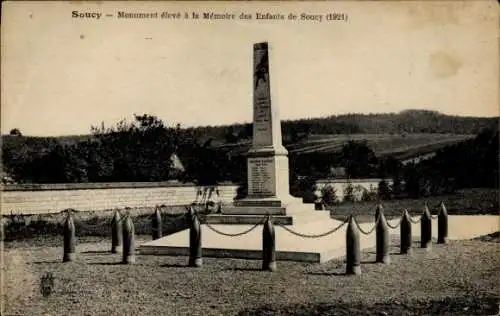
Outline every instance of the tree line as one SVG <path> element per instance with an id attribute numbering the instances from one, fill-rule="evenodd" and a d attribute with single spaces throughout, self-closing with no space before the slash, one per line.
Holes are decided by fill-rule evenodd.
<path id="1" fill-rule="evenodd" d="M 72 141 L 66 141 L 56 138 L 34 138 L 15 135 L 5 138 L 2 147 L 2 169 L 18 183 L 121 182 L 160 181 L 176 180 L 196 182 L 200 185 L 211 185 L 225 180 L 242 184 L 241 195 L 245 192 L 247 166 L 245 156 L 233 156 L 213 146 L 211 137 L 201 137 L 198 130 L 166 126 L 158 117 L 150 115 L 135 115 L 132 122 L 122 121 L 111 127 L 92 127 L 90 135 L 79 137 Z M 365 142 L 349 141 L 338 153 L 313 153 L 305 155 L 290 155 L 290 184 L 292 193 L 299 196 L 311 194 L 313 182 L 328 175 L 332 166 L 344 166 L 347 178 L 392 178 L 391 196 L 412 197 L 440 194 L 467 187 L 498 187 L 498 127 L 484 129 L 473 139 L 440 149 L 433 158 L 420 162 L 403 165 L 400 161 L 392 157 L 377 157 Z M 173 152 L 178 155 L 185 168 L 182 172 L 174 168 L 171 159 Z M 245 132 L 252 132 L 249 127 Z"/>
<path id="2" fill-rule="evenodd" d="M 407 110 L 397 113 L 375 114 L 355 114 L 335 115 L 324 117 L 282 121 L 282 132 L 285 143 L 294 143 L 312 134 L 394 134 L 417 133 L 464 134 L 477 134 L 487 128 L 494 128 L 498 123 L 498 117 L 489 118 L 467 117 L 452 116 L 429 110 Z M 199 136 L 204 135 L 230 143 L 234 143 L 244 139 L 250 139 L 252 135 L 252 124 L 238 124 L 218 126 L 207 126 L 190 128 L 191 132 Z"/>

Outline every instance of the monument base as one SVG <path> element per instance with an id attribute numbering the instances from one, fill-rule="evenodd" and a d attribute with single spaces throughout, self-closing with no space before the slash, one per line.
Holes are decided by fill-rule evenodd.
<path id="1" fill-rule="evenodd" d="M 336 258 L 346 256 L 346 243 L 345 239 L 347 225 L 345 225 L 335 233 L 316 239 L 305 238 L 292 234 L 276 223 L 275 227 L 276 241 L 276 256 L 278 261 L 284 260 L 321 263 Z M 203 253 L 204 257 L 252 259 L 262 260 L 262 228 L 258 227 L 246 234 L 235 237 L 223 236 L 210 229 L 206 224 L 201 224 Z M 449 218 L 449 240 L 469 239 L 492 233 L 498 230 L 498 215 L 462 216 L 451 216 Z M 152 241 L 146 242 L 137 249 L 141 255 L 186 256 L 186 263 L 189 253 L 189 229 Z M 311 223 L 298 222 L 288 227 L 293 230 L 305 234 L 320 234 L 328 231 L 342 222 L 334 219 Z M 227 233 L 238 233 L 250 228 L 254 225 L 228 225 L 220 224 L 212 227 Z M 360 234 L 360 249 L 375 248 L 376 243 L 375 232 L 368 236 Z M 420 234 L 420 223 L 412 224 L 412 238 L 417 239 Z M 432 219 L 432 235 L 437 237 L 437 219 Z M 363 230 L 369 230 L 374 226 L 374 222 L 360 224 Z M 416 241 L 413 245 L 415 252 L 423 252 Z M 399 236 L 399 230 L 390 230 L 391 235 Z M 317 215 L 324 214 L 329 216 L 328 212 L 312 212 Z M 395 225 L 399 219 L 392 219 L 390 224 Z M 390 255 L 399 253 L 399 250 L 393 250 Z"/>
<path id="2" fill-rule="evenodd" d="M 222 208 L 221 213 L 224 214 L 259 215 L 287 215 L 287 210 L 303 205 L 302 199 L 290 195 L 283 197 L 271 197 L 267 198 L 253 197 L 249 197 L 235 201 L 232 205 L 228 205 Z"/>

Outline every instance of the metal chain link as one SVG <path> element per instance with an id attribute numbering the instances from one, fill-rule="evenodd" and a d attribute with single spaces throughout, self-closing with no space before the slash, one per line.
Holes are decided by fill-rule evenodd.
<path id="1" fill-rule="evenodd" d="M 360 232 L 366 235 L 368 235 L 372 233 L 376 228 L 380 220 L 381 216 L 378 216 L 376 221 L 375 222 L 374 226 L 367 232 L 362 229 L 355 217 L 356 216 L 352 216 L 354 217 L 354 222 L 359 230 L 360 230 Z"/>
<path id="2" fill-rule="evenodd" d="M 244 235 L 252 231 L 258 226 L 264 223 L 266 219 L 265 217 L 262 221 L 256 224 L 252 227 L 240 233 L 230 234 L 232 233 L 226 233 L 219 230 L 210 225 L 211 224 L 205 223 L 205 224 L 208 228 L 217 233 L 226 236 L 231 237 L 235 237 L 239 236 Z"/>
<path id="3" fill-rule="evenodd" d="M 412 218 L 410 214 L 408 217 L 410 222 L 414 224 L 418 224 L 421 220 L 421 217 L 419 217 L 415 222 Z"/>
<path id="4" fill-rule="evenodd" d="M 331 230 L 324 233 L 318 234 L 305 234 L 297 232 L 285 226 L 286 225 L 279 224 L 279 226 L 294 235 L 305 238 L 320 238 L 334 233 L 337 231 L 342 227 L 348 222 L 348 218 L 346 218 L 343 222 L 336 227 Z"/>
<path id="5" fill-rule="evenodd" d="M 402 222 L 402 217 L 400 217 L 398 223 L 394 225 L 394 226 L 390 224 L 388 220 L 386 220 L 387 226 L 392 229 L 397 229 L 400 225 Z"/>

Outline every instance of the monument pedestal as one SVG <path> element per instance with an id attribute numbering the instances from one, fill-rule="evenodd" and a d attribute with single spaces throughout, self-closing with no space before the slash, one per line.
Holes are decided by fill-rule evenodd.
<path id="1" fill-rule="evenodd" d="M 262 234 L 261 229 L 255 229 L 248 233 L 240 236 L 229 237 L 214 231 L 214 227 L 226 232 L 241 231 L 241 229 L 252 229 L 256 224 L 263 223 L 268 215 L 272 216 L 272 222 L 276 225 L 278 260 L 286 259 L 321 262 L 329 258 L 338 251 L 331 241 L 325 242 L 321 249 L 312 249 L 318 246 L 317 242 L 312 244 L 302 238 L 289 233 L 279 224 L 304 233 L 310 233 L 321 231 L 334 225 L 338 225 L 338 221 L 332 220 L 329 213 L 314 211 L 314 204 L 303 204 L 301 199 L 291 196 L 289 189 L 289 166 L 286 148 L 282 145 L 281 126 L 277 106 L 271 104 L 268 47 L 267 43 L 254 44 L 254 107 L 252 147 L 247 154 L 247 171 L 248 195 L 243 199 L 222 207 L 220 214 L 199 215 L 202 226 L 204 256 L 216 256 L 244 258 L 261 258 Z M 187 230 L 141 246 L 141 253 L 162 254 L 176 254 L 185 253 L 188 248 L 188 232 Z M 341 245 L 345 238 L 339 238 Z"/>

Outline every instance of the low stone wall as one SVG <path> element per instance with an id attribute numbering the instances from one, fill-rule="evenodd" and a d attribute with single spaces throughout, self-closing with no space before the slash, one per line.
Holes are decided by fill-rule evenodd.
<path id="1" fill-rule="evenodd" d="M 353 193 L 354 197 L 358 201 L 362 199 L 363 193 L 364 190 L 377 192 L 379 183 L 382 179 L 377 179 L 352 179 L 348 181 L 344 179 L 324 179 L 316 181 L 316 186 L 321 189 L 326 186 L 330 186 L 334 188 L 339 202 L 343 201 L 344 195 L 345 190 L 349 182 L 350 182 L 354 189 Z M 392 179 L 383 179 L 390 185 L 392 185 Z"/>
<path id="2" fill-rule="evenodd" d="M 1 198 L 1 206 L 2 214 L 19 213 L 26 214 L 49 213 L 58 212 L 67 208 L 71 208 L 82 211 L 98 211 L 102 210 L 145 207 L 153 207 L 157 205 L 188 205 L 196 199 L 198 187 L 191 183 L 165 182 L 148 182 L 146 183 L 91 183 L 57 184 L 6 185 L 2 185 Z M 224 202 L 231 202 L 236 195 L 237 185 L 230 183 L 219 184 L 220 199 Z"/>

